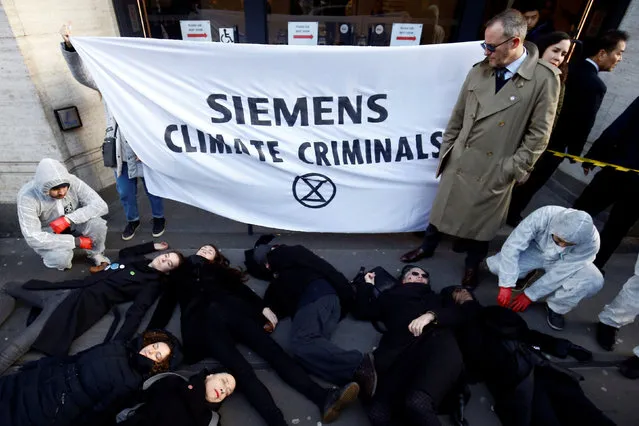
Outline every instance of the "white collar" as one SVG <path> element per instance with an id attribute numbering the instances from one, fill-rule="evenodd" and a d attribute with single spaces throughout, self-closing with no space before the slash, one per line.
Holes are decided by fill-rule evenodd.
<path id="1" fill-rule="evenodd" d="M 585 61 L 590 63 L 594 66 L 598 73 L 600 71 L 599 67 L 596 62 L 595 62 L 591 59 L 590 58 L 586 58 Z"/>
<path id="2" fill-rule="evenodd" d="M 524 47 L 524 51 L 522 55 L 516 60 L 511 63 L 505 67 L 508 71 L 506 77 L 509 77 L 509 72 L 511 77 L 513 75 L 517 72 L 518 69 L 523 63 L 528 55 L 527 51 Z"/>

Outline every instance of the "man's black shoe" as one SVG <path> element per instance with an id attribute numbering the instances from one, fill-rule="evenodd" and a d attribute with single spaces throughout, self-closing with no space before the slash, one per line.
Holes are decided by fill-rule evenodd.
<path id="1" fill-rule="evenodd" d="M 479 266 L 474 268 L 466 268 L 461 283 L 462 286 L 470 290 L 475 290 L 479 283 Z"/>
<path id="2" fill-rule="evenodd" d="M 369 400 L 374 396 L 377 385 L 377 375 L 374 363 L 373 353 L 365 353 L 362 361 L 356 370 L 353 379 L 360 386 L 361 396 L 363 400 Z"/>
<path id="3" fill-rule="evenodd" d="M 615 327 L 599 322 L 597 325 L 596 335 L 596 339 L 598 343 L 601 348 L 607 351 L 613 351 L 616 341 L 616 337 L 618 329 Z"/>
<path id="4" fill-rule="evenodd" d="M 342 409 L 356 400 L 359 393 L 359 384 L 352 382 L 343 387 L 334 389 L 328 394 L 326 402 L 325 402 L 322 414 L 322 423 L 329 423 L 335 421 L 339 416 Z"/>
<path id="5" fill-rule="evenodd" d="M 400 260 L 405 263 L 411 263 L 416 262 L 423 259 L 432 257 L 435 251 L 426 251 L 421 247 L 418 248 L 410 251 L 401 256 Z"/>

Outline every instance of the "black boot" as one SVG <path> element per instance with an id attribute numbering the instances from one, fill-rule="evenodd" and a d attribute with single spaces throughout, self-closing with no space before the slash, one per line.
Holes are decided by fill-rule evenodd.
<path id="1" fill-rule="evenodd" d="M 607 325 L 601 322 L 597 323 L 596 339 L 601 348 L 607 351 L 613 351 L 616 340 L 616 336 L 618 329 L 614 327 Z"/>
<path id="2" fill-rule="evenodd" d="M 335 421 L 339 416 L 342 409 L 346 406 L 352 403 L 357 399 L 359 392 L 359 384 L 352 382 L 343 387 L 332 390 L 328 395 L 322 411 L 322 423 L 329 423 Z"/>
<path id="3" fill-rule="evenodd" d="M 635 356 L 632 356 L 621 363 L 619 369 L 621 374 L 630 379 L 636 380 L 635 379 L 639 378 L 639 357 Z"/>
<path id="4" fill-rule="evenodd" d="M 354 374 L 353 380 L 360 386 L 361 396 L 363 400 L 369 400 L 374 396 L 377 385 L 377 375 L 374 363 L 373 353 L 367 353 L 356 370 Z"/>

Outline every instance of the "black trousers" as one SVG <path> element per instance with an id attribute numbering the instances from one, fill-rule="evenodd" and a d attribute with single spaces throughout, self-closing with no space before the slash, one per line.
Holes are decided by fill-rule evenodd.
<path id="1" fill-rule="evenodd" d="M 409 425 L 414 426 L 440 426 L 437 409 L 447 395 L 458 387 L 463 368 L 462 355 L 454 335 L 448 329 L 437 329 L 422 336 L 400 354 L 388 370 L 379 372 L 379 380 L 376 394 L 366 409 L 373 426 Z"/>
<path id="2" fill-rule="evenodd" d="M 287 425 L 282 413 L 275 403 L 269 391 L 258 378 L 249 362 L 244 358 L 236 347 L 237 342 L 245 345 L 265 360 L 286 383 L 317 405 L 321 410 L 329 392 L 313 382 L 300 365 L 294 360 L 263 330 L 262 326 L 253 319 L 227 313 L 219 315 L 216 307 L 211 307 L 208 311 L 206 323 L 200 325 L 199 329 L 203 331 L 199 351 L 219 361 L 236 379 L 238 388 L 264 419 L 269 426 L 282 426 Z M 185 345 L 192 342 L 185 341 Z"/>
<path id="3" fill-rule="evenodd" d="M 467 254 L 465 261 L 466 268 L 477 268 L 483 259 L 485 259 L 488 253 L 489 245 L 489 241 L 480 241 L 469 239 L 458 239 L 455 245 Z M 427 252 L 430 251 L 434 251 L 440 242 L 442 234 L 434 225 L 429 224 L 425 232 L 425 236 L 422 245 L 422 249 Z"/>
<path id="4" fill-rule="evenodd" d="M 639 218 L 639 211 L 636 207 L 636 201 L 639 196 L 639 177 L 632 172 L 621 172 L 607 167 L 598 172 L 590 183 L 575 202 L 573 208 L 585 211 L 594 217 L 612 205 L 611 213 L 600 234 L 601 242 L 600 249 L 594 262 L 596 266 L 602 269 L 628 232 Z"/>
<path id="5" fill-rule="evenodd" d="M 515 186 L 513 190 L 511 201 L 508 213 L 508 218 L 516 218 L 520 217 L 523 211 L 536 193 L 542 188 L 558 167 L 563 160 L 563 157 L 557 157 L 548 152 L 544 152 L 535 165 L 528 180 L 523 185 Z"/>

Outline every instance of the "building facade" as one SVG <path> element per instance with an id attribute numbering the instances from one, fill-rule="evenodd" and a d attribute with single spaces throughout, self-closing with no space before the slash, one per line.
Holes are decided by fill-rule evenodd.
<path id="1" fill-rule="evenodd" d="M 70 171 L 98 190 L 114 184 L 113 172 L 102 165 L 101 146 L 104 134 L 105 120 L 100 94 L 75 82 L 60 53 L 60 27 L 69 22 L 74 35 L 174 38 L 182 39 L 180 20 L 210 20 L 212 41 L 219 41 L 219 28 L 236 28 L 238 41 L 244 43 L 286 44 L 289 21 L 319 22 L 318 44 L 345 45 L 388 45 L 392 23 L 422 23 L 420 44 L 441 43 L 482 39 L 482 24 L 491 16 L 507 7 L 518 5 L 511 0 L 436 1 L 422 0 L 73 0 L 0 0 L 0 163 L 0 236 L 17 231 L 15 197 L 20 187 L 31 178 L 39 159 L 50 157 L 62 161 Z M 555 0 L 540 3 L 541 17 L 553 23 L 554 27 L 580 38 L 618 27 L 629 32 L 631 37 L 624 60 L 613 72 L 602 76 L 609 88 L 590 139 L 595 138 L 639 95 L 639 0 Z M 72 130 L 61 130 L 54 110 L 76 106 L 83 126 Z M 574 166 L 562 165 L 562 171 L 582 181 L 587 180 Z"/>

